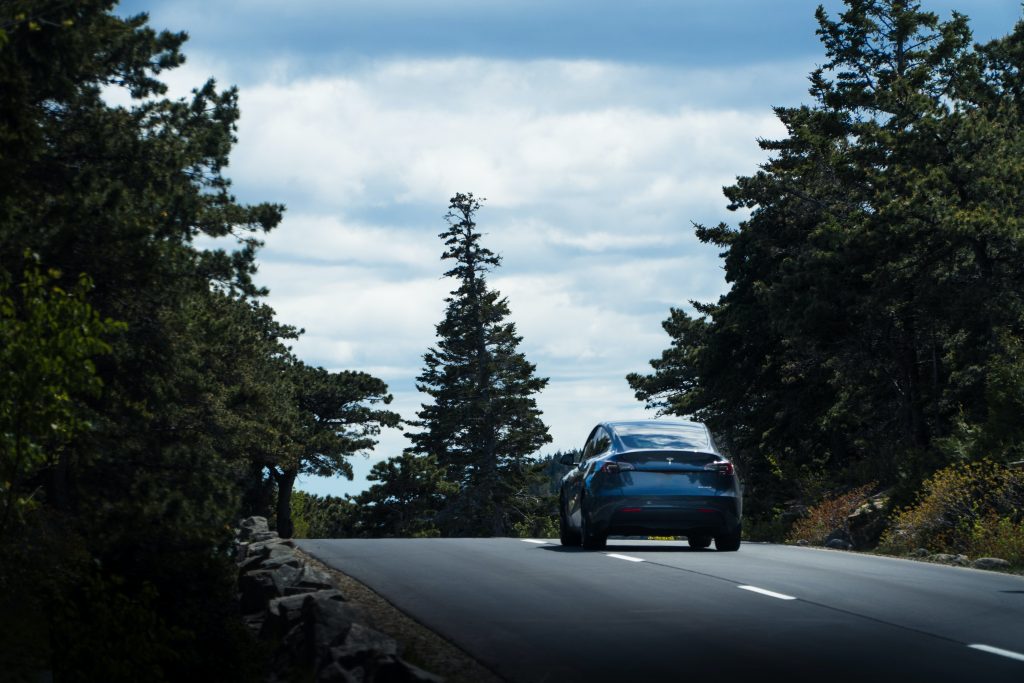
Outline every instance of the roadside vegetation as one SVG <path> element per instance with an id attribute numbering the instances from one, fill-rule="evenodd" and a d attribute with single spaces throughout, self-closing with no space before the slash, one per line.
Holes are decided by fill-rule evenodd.
<path id="1" fill-rule="evenodd" d="M 268 504 L 277 490 L 277 526 L 287 534 L 291 524 L 287 491 L 299 473 L 349 474 L 348 456 L 372 446 L 380 430 L 398 424 L 385 383 L 361 372 L 332 372 L 304 365 L 287 346 L 301 332 L 277 320 L 254 279 L 261 236 L 278 226 L 284 207 L 271 203 L 238 203 L 224 174 L 239 114 L 236 91 L 201 82 L 185 100 L 167 99 L 160 75 L 182 64 L 185 34 L 150 30 L 145 17 L 119 18 L 108 1 L 1 0 L 0 5 L 0 349 L 0 666 L 4 680 L 114 681 L 261 680 L 262 658 L 237 615 L 231 525 L 245 513 L 275 514 Z M 129 105 L 110 104 L 114 92 Z"/>
<path id="2" fill-rule="evenodd" d="M 928 480 L 915 504 L 896 512 L 892 524 L 881 540 L 879 549 L 886 552 L 908 554 L 922 548 L 932 553 L 956 553 L 972 557 L 996 557 L 1006 560 L 1016 567 L 1024 568 L 1024 470 L 1007 468 L 990 460 L 975 463 L 954 465 L 939 471 Z"/>
<path id="3" fill-rule="evenodd" d="M 913 0 L 848 0 L 837 16 L 817 10 L 824 60 L 809 76 L 810 104 L 775 109 L 786 136 L 759 142 L 771 158 L 757 170 L 724 190 L 731 209 L 744 212 L 737 225 L 696 226 L 697 238 L 720 249 L 730 290 L 718 300 L 673 308 L 663 326 L 672 341 L 647 374 L 629 375 L 637 397 L 661 412 L 705 421 L 737 465 L 746 486 L 747 535 L 783 540 L 795 533 L 820 537 L 824 517 L 871 481 L 888 492 L 885 513 L 912 537 L 935 547 L 1013 550 L 1020 538 L 1020 518 L 1001 511 L 999 487 L 969 486 L 972 477 L 936 474 L 986 460 L 1002 465 L 1022 459 L 1024 399 L 1024 169 L 1024 22 L 996 41 L 975 45 L 967 16 L 955 13 L 945 22 Z M 991 512 L 970 517 L 970 529 L 924 533 L 932 499 L 926 496 L 941 482 Z"/>

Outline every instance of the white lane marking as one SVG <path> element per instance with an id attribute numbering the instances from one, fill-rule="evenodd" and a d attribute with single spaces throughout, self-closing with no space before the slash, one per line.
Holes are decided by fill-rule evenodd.
<path id="1" fill-rule="evenodd" d="M 644 562 L 645 560 L 641 558 L 632 557 L 630 556 L 613 553 L 607 553 L 607 556 L 610 557 L 629 561 L 634 562 Z"/>
<path id="2" fill-rule="evenodd" d="M 1021 661 L 1024 661 L 1024 654 L 994 647 L 982 644 L 969 644 L 969 648 L 975 649 Z"/>
<path id="3" fill-rule="evenodd" d="M 757 587 L 748 585 L 739 585 L 738 588 L 761 594 L 783 600 L 794 600 L 798 598 L 791 596 L 771 591 Z"/>
<path id="4" fill-rule="evenodd" d="M 525 542 L 537 544 L 547 544 L 547 541 L 543 540 L 531 539 L 519 539 Z"/>

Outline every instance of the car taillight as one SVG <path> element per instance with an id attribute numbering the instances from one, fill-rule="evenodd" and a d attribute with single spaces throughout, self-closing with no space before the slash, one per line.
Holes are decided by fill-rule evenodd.
<path id="1" fill-rule="evenodd" d="M 735 471 L 732 461 L 716 461 L 706 465 L 704 469 L 707 470 L 716 471 L 720 474 L 725 475 L 733 475 Z"/>
<path id="2" fill-rule="evenodd" d="M 628 462 L 608 461 L 603 463 L 599 470 L 601 473 L 617 473 L 625 471 L 632 471 L 636 469 L 633 464 Z"/>

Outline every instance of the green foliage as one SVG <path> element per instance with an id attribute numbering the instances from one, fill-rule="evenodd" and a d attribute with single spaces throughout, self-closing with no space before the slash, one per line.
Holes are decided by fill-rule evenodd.
<path id="1" fill-rule="evenodd" d="M 756 517 L 748 517 L 744 519 L 742 532 L 743 540 L 758 542 L 783 543 L 789 536 L 792 525 L 781 516 L 781 510 L 776 509 L 771 513 Z"/>
<path id="2" fill-rule="evenodd" d="M 433 399 L 418 412 L 419 420 L 411 423 L 422 431 L 407 434 L 413 444 L 406 455 L 433 458 L 457 491 L 436 518 L 439 526 L 446 535 L 509 535 L 526 514 L 517 501 L 525 494 L 531 480 L 529 455 L 551 440 L 534 397 L 548 382 L 534 375 L 535 368 L 517 348 L 521 340 L 513 323 L 505 322 L 509 314 L 508 301 L 488 287 L 486 275 L 500 264 L 500 257 L 484 247 L 474 219 L 482 204 L 471 193 L 452 196 L 446 218 L 450 228 L 440 234 L 446 247 L 441 259 L 454 261 L 453 267 L 444 274 L 456 280 L 457 286 L 446 299 L 445 319 L 437 325 L 438 344 L 424 355 L 425 366 L 416 387 Z"/>
<path id="3" fill-rule="evenodd" d="M 384 382 L 366 373 L 347 371 L 332 373 L 320 368 L 310 367 L 295 359 L 289 362 L 285 376 L 289 386 L 290 404 L 278 417 L 287 424 L 281 438 L 262 454 L 263 461 L 278 487 L 276 529 L 283 538 L 294 535 L 290 508 L 294 481 L 299 474 L 326 476 L 341 474 L 351 479 L 352 469 L 346 458 L 372 448 L 382 428 L 398 426 L 401 417 L 396 413 L 376 406 L 390 404 L 392 398 Z"/>
<path id="4" fill-rule="evenodd" d="M 320 496 L 296 489 L 292 498 L 292 510 L 294 521 L 296 538 L 342 538 L 351 536 L 356 514 L 356 506 L 351 499 L 332 496 Z"/>
<path id="5" fill-rule="evenodd" d="M 275 408 L 293 397 L 276 380 L 281 340 L 292 333 L 251 299 L 262 291 L 252 282 L 258 236 L 278 224 L 282 207 L 270 204 L 238 204 L 224 175 L 238 117 L 237 92 L 206 83 L 182 100 L 167 100 L 158 75 L 181 64 L 184 34 L 152 31 L 143 17 L 119 18 L 108 1 L 0 0 L 4 34 L 0 55 L 0 261 L 3 265 L 0 346 L 3 504 L 19 520 L 0 537 L 0 624 L 13 614 L 32 615 L 24 629 L 40 641 L 4 671 L 54 670 L 60 679 L 118 680 L 257 679 L 245 635 L 232 612 L 235 570 L 226 552 L 241 490 L 252 477 L 252 460 L 261 438 L 273 433 Z M 197 248 L 196 237 L 233 237 L 232 250 Z M 110 106 L 103 92 L 120 87 L 134 98 L 129 106 Z"/>
<path id="6" fill-rule="evenodd" d="M 891 527 L 882 538 L 880 550 L 897 553 L 906 553 L 922 547 L 934 552 L 962 553 L 971 556 L 996 556 L 1024 566 L 1024 475 L 1024 470 L 1010 468 L 986 459 L 976 463 L 952 465 L 937 472 L 926 481 L 917 501 L 897 514 Z"/>
<path id="7" fill-rule="evenodd" d="M 93 362 L 94 358 L 111 350 L 102 337 L 124 328 L 108 320 L 102 320 L 85 299 L 93 284 L 83 275 L 69 292 L 55 284 L 61 274 L 55 270 L 41 272 L 32 254 L 26 254 L 24 273 L 17 285 L 11 284 L 9 275 L 0 270 L 0 383 L 4 388 L 0 398 L 0 518 L 0 538 L 11 522 L 20 522 L 22 514 L 38 503 L 33 492 L 23 490 L 25 483 L 37 482 L 40 470 L 55 467 L 57 455 L 76 434 L 89 427 L 84 399 L 96 395 L 102 387 Z"/>
<path id="8" fill-rule="evenodd" d="M 436 520 L 438 514 L 457 491 L 457 486 L 447 481 L 443 470 L 432 455 L 417 456 L 410 453 L 405 453 L 400 456 L 376 463 L 368 476 L 368 480 L 376 482 L 353 500 L 359 512 L 357 520 L 352 530 L 354 535 L 370 537 L 431 537 L 441 535 Z"/>
<path id="9" fill-rule="evenodd" d="M 714 304 L 692 302 L 694 314 L 674 308 L 664 325 L 672 344 L 652 365 L 653 373 L 628 376 L 637 397 L 662 411 L 708 422 L 743 474 L 751 516 L 767 519 L 784 500 L 876 481 L 897 487 L 896 498 L 906 500 L 929 474 L 958 458 L 1011 458 L 1020 452 L 1021 342 L 1024 331 L 1024 215 L 1024 129 L 1021 105 L 1024 23 L 1004 39 L 974 47 L 966 17 L 956 14 L 944 23 L 917 3 L 898 0 L 848 0 L 837 18 L 817 10 L 825 64 L 810 75 L 813 105 L 775 109 L 787 136 L 759 142 L 771 156 L 759 171 L 725 189 L 730 209 L 750 212 L 738 226 L 697 226 L 697 238 L 721 248 L 730 290 Z"/>

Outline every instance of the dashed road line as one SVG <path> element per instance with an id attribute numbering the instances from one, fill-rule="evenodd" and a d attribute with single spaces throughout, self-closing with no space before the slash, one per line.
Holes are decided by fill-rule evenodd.
<path id="1" fill-rule="evenodd" d="M 547 544 L 548 542 L 544 540 L 532 539 L 520 539 L 521 541 L 530 543 L 539 544 Z"/>
<path id="2" fill-rule="evenodd" d="M 746 585 L 738 585 L 737 587 L 741 589 L 757 593 L 782 600 L 796 600 L 796 597 L 771 591 L 754 586 Z"/>
<path id="3" fill-rule="evenodd" d="M 968 647 L 974 649 L 1002 656 L 1020 661 L 1024 661 L 1024 654 L 987 645 L 981 644 L 969 644 Z"/>
<path id="4" fill-rule="evenodd" d="M 625 560 L 633 562 L 645 562 L 645 560 L 641 558 L 631 557 L 633 556 L 624 555 L 613 553 L 607 553 L 606 555 L 609 557 Z"/>

